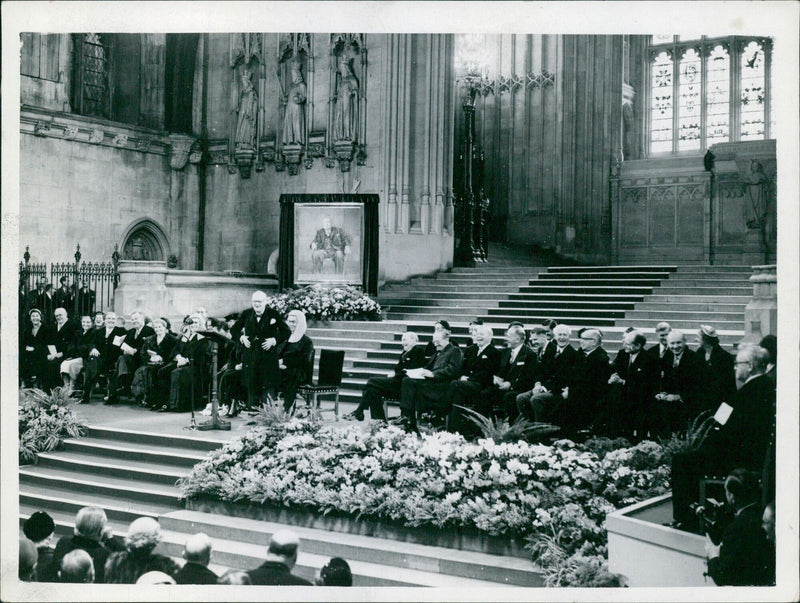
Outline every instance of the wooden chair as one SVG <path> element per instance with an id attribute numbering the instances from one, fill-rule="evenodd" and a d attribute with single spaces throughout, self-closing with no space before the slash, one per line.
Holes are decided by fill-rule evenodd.
<path id="1" fill-rule="evenodd" d="M 317 409 L 321 412 L 333 411 L 337 422 L 339 415 L 339 392 L 342 379 L 344 355 L 344 351 L 322 349 L 320 353 L 318 378 L 316 384 L 312 383 L 300 386 L 298 392 L 306 401 L 306 405 L 313 409 Z M 335 395 L 334 409 L 321 409 L 319 397 L 324 395 Z"/>

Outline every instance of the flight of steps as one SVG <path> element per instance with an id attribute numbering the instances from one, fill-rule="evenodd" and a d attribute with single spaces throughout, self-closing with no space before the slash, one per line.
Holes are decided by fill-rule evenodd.
<path id="1" fill-rule="evenodd" d="M 75 515 L 81 507 L 95 505 L 103 508 L 116 535 L 123 536 L 130 522 L 143 515 L 158 518 L 163 530 L 163 539 L 156 551 L 180 559 L 187 536 L 203 530 L 213 541 L 212 569 L 219 574 L 230 568 L 253 569 L 262 563 L 270 536 L 275 530 L 288 527 L 273 523 L 185 510 L 174 481 L 190 472 L 191 467 L 223 442 L 188 437 L 109 428 L 90 427 L 85 437 L 65 441 L 63 449 L 39 455 L 38 464 L 21 466 L 19 470 L 20 523 L 37 510 L 45 510 L 55 519 L 57 536 L 72 534 Z M 506 585 L 541 586 L 541 579 L 529 558 L 505 557 L 316 529 L 292 527 L 300 536 L 302 544 L 295 573 L 310 580 L 332 556 L 347 558 L 353 572 L 355 586 L 383 586 L 480 587 Z"/>
<path id="2" fill-rule="evenodd" d="M 731 352 L 744 335 L 744 309 L 752 294 L 751 269 L 745 266 L 603 266 L 542 267 L 505 263 L 467 268 L 456 268 L 449 272 L 386 285 L 378 298 L 388 319 L 381 322 L 350 321 L 334 322 L 307 330 L 317 348 L 343 349 L 346 353 L 341 401 L 348 403 L 360 401 L 360 392 L 369 377 L 382 375 L 392 369 L 401 350 L 400 338 L 407 329 L 417 332 L 423 344 L 431 339 L 435 320 L 446 318 L 453 327 L 455 340 L 467 342 L 467 323 L 476 316 L 493 327 L 496 345 L 503 346 L 502 336 L 509 322 L 517 320 L 530 327 L 549 317 L 574 327 L 597 326 L 604 331 L 604 348 L 612 355 L 621 348 L 624 331 L 629 326 L 637 327 L 647 335 L 649 344 L 655 343 L 654 326 L 664 319 L 674 328 L 686 330 L 688 343 L 694 347 L 695 333 L 701 323 L 714 326 L 725 349 Z"/>

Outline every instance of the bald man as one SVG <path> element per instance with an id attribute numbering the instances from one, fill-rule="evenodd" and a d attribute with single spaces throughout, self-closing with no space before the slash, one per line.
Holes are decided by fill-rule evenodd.
<path id="1" fill-rule="evenodd" d="M 95 580 L 95 572 L 92 558 L 84 549 L 76 549 L 67 554 L 61 561 L 58 576 L 60 582 L 65 583 L 93 583 Z"/>
<path id="2" fill-rule="evenodd" d="M 666 436 L 671 432 L 686 428 L 689 422 L 694 420 L 699 413 L 698 394 L 702 377 L 702 364 L 696 353 L 687 347 L 685 335 L 679 330 L 671 330 L 667 336 L 667 342 L 672 358 L 662 364 L 663 374 L 660 391 L 656 396 L 656 414 L 661 417 L 661 435 Z"/>
<path id="3" fill-rule="evenodd" d="M 177 584 L 216 584 L 218 580 L 218 576 L 207 567 L 210 561 L 212 549 L 212 544 L 210 539 L 205 533 L 199 533 L 193 535 L 186 541 L 183 556 L 186 562 L 174 577 Z"/>
<path id="4" fill-rule="evenodd" d="M 267 306 L 267 295 L 261 291 L 256 291 L 251 298 L 252 308 L 245 310 L 231 329 L 232 338 L 244 346 L 243 361 L 243 379 L 248 392 L 248 405 L 252 408 L 260 406 L 267 395 L 274 398 L 280 382 L 280 373 L 277 346 L 289 339 L 290 331 L 280 314 L 275 310 Z"/>
<path id="5" fill-rule="evenodd" d="M 248 572 L 252 585 L 313 585 L 310 581 L 290 573 L 297 561 L 298 551 L 300 542 L 298 536 L 290 530 L 281 530 L 274 533 L 270 541 L 265 562 L 257 568 Z"/>

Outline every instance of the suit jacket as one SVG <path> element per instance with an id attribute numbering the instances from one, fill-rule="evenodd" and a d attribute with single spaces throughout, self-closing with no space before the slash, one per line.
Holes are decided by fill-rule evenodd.
<path id="1" fill-rule="evenodd" d="M 266 561 L 259 567 L 248 572 L 252 585 L 313 585 L 310 581 L 292 574 L 287 566 L 282 563 L 276 562 Z"/>
<path id="2" fill-rule="evenodd" d="M 65 290 L 60 287 L 54 292 L 54 298 L 55 308 L 62 307 L 67 310 L 68 314 L 73 315 L 74 313 L 74 298 L 72 289 Z"/>
<path id="3" fill-rule="evenodd" d="M 660 378 L 660 370 L 657 352 L 655 355 L 644 350 L 639 351 L 632 364 L 630 360 L 630 354 L 623 349 L 618 352 L 613 365 L 613 372 L 617 373 L 625 382 L 622 388 L 622 397 L 629 405 L 639 409 L 645 409 L 651 404 L 658 389 Z"/>
<path id="4" fill-rule="evenodd" d="M 218 576 L 207 567 L 199 563 L 191 562 L 187 561 L 181 569 L 176 573 L 175 580 L 177 584 L 217 584 L 218 580 Z"/>
<path id="5" fill-rule="evenodd" d="M 560 354 L 556 356 L 557 346 L 547 346 L 541 360 L 541 376 L 540 381 L 542 385 L 554 394 L 560 396 L 563 389 L 569 386 L 573 378 L 573 368 L 578 359 L 579 352 L 574 348 L 568 344 Z"/>
<path id="6" fill-rule="evenodd" d="M 501 351 L 490 344 L 478 355 L 478 348 L 477 344 L 473 344 L 466 349 L 463 355 L 463 360 L 461 370 L 461 375 L 468 377 L 469 381 L 475 382 L 483 389 L 490 387 L 492 384 L 492 376 L 499 372 L 501 357 Z"/>
<path id="7" fill-rule="evenodd" d="M 718 586 L 770 585 L 774 578 L 770 574 L 771 558 L 775 550 L 770 548 L 761 524 L 761 511 L 759 505 L 755 504 L 742 510 L 735 516 L 732 523 L 723 531 L 719 556 L 708 559 L 708 574 Z"/>
<path id="8" fill-rule="evenodd" d="M 100 358 L 105 370 L 114 366 L 121 353 L 121 347 L 113 345 L 114 339 L 120 336 L 126 337 L 128 332 L 122 327 L 114 327 L 107 337 L 106 334 L 106 328 L 99 329 L 99 336 L 98 340 L 101 346 L 98 350 L 100 353 Z"/>
<path id="9" fill-rule="evenodd" d="M 87 359 L 91 350 L 95 348 L 99 349 L 101 336 L 99 331 L 93 327 L 84 333 L 82 329 L 76 329 L 73 345 L 69 353 L 69 357 Z"/>
<path id="10" fill-rule="evenodd" d="M 95 308 L 96 292 L 90 289 L 80 288 L 76 294 L 77 298 L 78 312 L 79 316 L 92 314 Z"/>
<path id="11" fill-rule="evenodd" d="M 776 393 L 771 380 L 766 375 L 759 375 L 745 383 L 736 393 L 732 401 L 733 410 L 726 424 L 710 434 L 706 443 L 708 447 L 721 451 L 729 463 L 731 469 L 740 466 L 756 470 L 762 469 L 771 437 L 775 426 L 776 416 Z"/>
<path id="12" fill-rule="evenodd" d="M 582 350 L 577 352 L 578 357 L 572 369 L 572 376 L 569 383 L 568 400 L 568 405 L 579 424 L 587 424 L 594 420 L 597 412 L 605 403 L 609 387 L 608 382 L 611 371 L 608 354 L 602 347 L 597 347 L 587 355 Z"/>
<path id="13" fill-rule="evenodd" d="M 34 306 L 41 310 L 43 314 L 43 321 L 47 324 L 54 324 L 54 310 L 56 309 L 55 300 L 55 293 L 49 297 L 46 292 L 43 292 L 36 297 L 36 305 Z"/>
<path id="14" fill-rule="evenodd" d="M 95 541 L 89 539 L 79 535 L 61 537 L 56 545 L 52 562 L 56 572 L 59 569 L 61 561 L 69 552 L 78 549 L 83 549 L 89 554 L 93 561 L 95 572 L 95 583 L 104 583 L 104 572 L 105 564 L 109 556 L 114 552 L 124 548 L 124 546 L 114 540 L 112 540 L 105 544 Z"/>
<path id="15" fill-rule="evenodd" d="M 425 349 L 423 345 L 415 345 L 411 350 L 402 352 L 394 368 L 395 376 L 396 379 L 402 379 L 407 369 L 422 368 L 426 364 Z"/>
<path id="16" fill-rule="evenodd" d="M 153 328 L 148 325 L 143 325 L 137 336 L 135 328 L 129 329 L 126 333 L 125 343 L 136 350 L 138 352 L 140 352 L 146 338 L 156 335 Z"/>
<path id="17" fill-rule="evenodd" d="M 731 402 L 736 392 L 734 365 L 734 357 L 719 346 L 715 346 L 712 350 L 710 358 L 706 361 L 704 349 L 700 348 L 697 352 L 701 365 L 701 380 L 702 390 L 700 396 L 699 406 L 700 410 L 716 410 L 721 402 Z"/>
<path id="18" fill-rule="evenodd" d="M 659 380 L 659 385 L 663 378 L 665 367 L 671 366 L 673 359 L 673 355 L 670 349 L 668 347 L 665 351 L 663 357 L 660 354 L 660 343 L 657 343 L 645 351 L 656 363 L 657 376 Z"/>
<path id="19" fill-rule="evenodd" d="M 50 337 L 46 344 L 55 346 L 57 351 L 64 354 L 61 360 L 66 359 L 68 354 L 74 347 L 74 342 L 77 334 L 74 323 L 67 321 L 60 330 L 54 324 L 50 330 Z"/>
<path id="20" fill-rule="evenodd" d="M 433 373 L 433 377 L 425 380 L 427 382 L 448 382 L 457 378 L 460 374 L 463 360 L 463 356 L 461 350 L 452 344 L 448 344 L 442 350 L 436 353 L 425 367 Z"/>
<path id="21" fill-rule="evenodd" d="M 532 389 L 539 375 L 540 367 L 538 356 L 531 348 L 526 345 L 522 345 L 513 363 L 511 363 L 511 349 L 503 350 L 500 367 L 497 376 L 511 384 L 510 391 L 519 392 L 524 392 Z"/>
<path id="22" fill-rule="evenodd" d="M 264 374 L 267 382 L 277 385 L 280 381 L 280 374 L 278 362 L 278 351 L 281 343 L 285 342 L 291 334 L 288 327 L 279 313 L 274 309 L 266 307 L 259 321 L 252 307 L 243 311 L 239 319 L 230 330 L 233 340 L 239 342 L 241 336 L 245 335 L 249 338 L 251 346 L 243 351 L 244 369 L 249 381 L 256 382 L 253 376 L 256 372 Z M 276 345 L 266 351 L 261 348 L 261 343 L 270 338 L 276 339 Z"/>
<path id="23" fill-rule="evenodd" d="M 701 410 L 698 400 L 698 392 L 700 391 L 702 374 L 703 369 L 699 358 L 695 352 L 685 347 L 677 367 L 674 366 L 674 355 L 670 359 L 669 364 L 663 363 L 663 377 L 661 383 L 661 391 L 670 394 L 679 394 L 683 402 L 683 412 L 689 420 L 693 420 Z"/>
<path id="24" fill-rule="evenodd" d="M 159 344 L 157 341 L 157 336 L 154 334 L 145 338 L 142 344 L 139 354 L 140 358 L 140 362 L 144 365 L 150 364 L 150 358 L 153 356 L 148 352 L 152 351 L 163 358 L 163 364 L 167 364 L 173 360 L 178 340 L 176 336 L 168 332 Z"/>

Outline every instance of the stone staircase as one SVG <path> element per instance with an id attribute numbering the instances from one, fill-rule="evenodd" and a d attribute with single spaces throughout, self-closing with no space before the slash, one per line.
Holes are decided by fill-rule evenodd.
<path id="1" fill-rule="evenodd" d="M 22 466 L 19 470 L 20 523 L 37 510 L 46 510 L 55 520 L 57 536 L 72 534 L 76 512 L 83 506 L 96 505 L 104 508 L 115 534 L 123 537 L 130 522 L 141 516 L 157 517 L 163 529 L 163 539 L 157 551 L 180 559 L 187 536 L 200 531 L 206 532 L 213 541 L 212 569 L 219 574 L 230 568 L 251 569 L 262 563 L 271 533 L 286 526 L 275 523 L 185 510 L 174 483 L 210 451 L 222 445 L 220 441 L 103 427 L 90 427 L 85 437 L 66 441 L 61 450 L 39 455 L 38 464 Z M 335 555 L 349 560 L 356 586 L 417 586 L 463 588 L 507 585 L 542 586 L 541 579 L 529 558 L 507 557 L 310 528 L 292 527 L 303 540 L 295 573 L 313 581 L 317 570 Z"/>
<path id="2" fill-rule="evenodd" d="M 723 347 L 731 352 L 744 335 L 744 309 L 752 294 L 751 268 L 744 266 L 599 266 L 544 267 L 506 263 L 499 265 L 485 265 L 472 268 L 455 268 L 450 272 L 385 285 L 378 298 L 388 319 L 381 322 L 342 321 L 308 329 L 316 348 L 344 349 L 346 353 L 341 401 L 348 403 L 360 401 L 360 391 L 367 379 L 392 369 L 401 350 L 400 338 L 407 329 L 417 332 L 422 342 L 430 341 L 435 320 L 445 318 L 451 323 L 456 341 L 468 342 L 467 323 L 476 316 L 493 327 L 496 345 L 503 346 L 502 336 L 509 322 L 517 320 L 530 327 L 549 317 L 574 327 L 597 326 L 604 331 L 604 348 L 612 355 L 621 348 L 624 331 L 629 326 L 637 327 L 647 335 L 649 344 L 655 343 L 654 325 L 665 319 L 676 329 L 684 329 L 692 347 L 699 324 L 710 324 L 717 329 Z"/>

